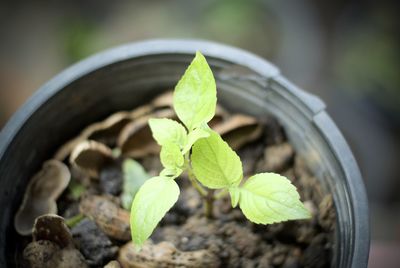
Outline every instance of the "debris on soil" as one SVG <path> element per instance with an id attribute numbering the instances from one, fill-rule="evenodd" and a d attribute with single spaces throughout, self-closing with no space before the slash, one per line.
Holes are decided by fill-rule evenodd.
<path id="1" fill-rule="evenodd" d="M 216 255 L 211 252 L 212 251 L 202 249 L 200 250 L 184 252 L 176 249 L 174 245 L 168 242 L 163 242 L 154 245 L 148 240 L 143 247 L 138 253 L 133 242 L 130 242 L 121 248 L 119 254 L 118 259 L 124 268 L 134 268 L 138 267 L 157 268 L 162 268 L 185 267 L 191 268 L 214 267 L 220 267 L 220 262 Z"/>
<path id="2" fill-rule="evenodd" d="M 32 242 L 24 249 L 23 256 L 27 267 L 36 268 L 52 268 L 56 267 L 69 268 L 74 268 L 78 267 L 83 268 L 89 267 L 86 262 L 80 251 L 74 248 L 66 248 L 62 249 L 56 244 L 50 241 L 46 240 L 41 240 Z"/>
<path id="3" fill-rule="evenodd" d="M 32 236 L 33 236 L 33 241 L 37 241 L 44 240 L 50 241 L 58 245 L 62 248 L 69 247 L 73 247 L 73 241 L 72 236 L 69 229 L 66 224 L 63 218 L 57 215 L 51 214 L 47 214 L 39 217 L 35 220 Z"/>
<path id="4" fill-rule="evenodd" d="M 230 117 L 225 121 L 215 125 L 214 130 L 221 135 L 222 138 L 230 145 L 233 150 L 238 150 L 244 145 L 253 141 L 257 139 L 261 136 L 262 132 L 262 127 L 259 123 L 256 118 L 246 115 L 238 114 Z"/>
<path id="5" fill-rule="evenodd" d="M 93 177 L 98 178 L 102 168 L 107 165 L 113 163 L 115 160 L 113 156 L 112 151 L 110 148 L 103 144 L 95 141 L 91 141 L 87 140 L 82 142 L 78 144 L 72 152 L 70 156 L 70 161 L 71 165 L 76 167 L 80 169 L 81 171 L 86 172 L 89 176 Z"/>
<path id="6" fill-rule="evenodd" d="M 56 214 L 58 210 L 56 201 L 61 194 L 67 187 L 71 177 L 70 171 L 66 165 L 56 160 L 49 160 L 44 163 L 42 169 L 33 177 L 29 183 L 21 205 L 15 216 L 14 223 L 15 228 L 20 235 L 27 235 L 31 234 L 35 220 L 38 216 L 51 213 L 52 214 Z"/>
<path id="7" fill-rule="evenodd" d="M 326 195 L 324 197 L 319 205 L 319 210 L 318 221 L 322 228 L 328 232 L 334 230 L 336 216 L 335 215 L 333 200 L 331 195 Z"/>
<path id="8" fill-rule="evenodd" d="M 145 105 L 137 108 L 132 111 L 128 112 L 118 112 L 109 116 L 109 117 L 102 121 L 94 123 L 88 126 L 82 131 L 80 135 L 68 141 L 62 146 L 58 149 L 53 158 L 63 162 L 71 153 L 76 146 L 80 143 L 86 140 L 92 139 L 101 142 L 105 141 L 108 146 L 113 147 L 117 139 L 117 135 L 120 131 L 128 122 L 132 121 L 137 118 L 141 117 L 151 112 L 151 105 Z"/>
<path id="9" fill-rule="evenodd" d="M 110 237 L 114 239 L 123 241 L 127 241 L 131 239 L 130 226 L 130 217 L 129 212 L 121 208 L 116 204 L 106 197 L 102 196 L 90 196 L 83 199 L 80 204 L 80 212 L 85 215 L 90 219 L 94 220 L 101 230 Z"/>
<path id="10" fill-rule="evenodd" d="M 275 145 L 267 147 L 264 152 L 264 156 L 263 160 L 261 160 L 257 169 L 263 171 L 274 172 L 279 173 L 285 170 L 289 166 L 291 161 L 293 161 L 294 151 L 292 147 L 289 143 L 285 142 L 285 143 Z"/>
<path id="11" fill-rule="evenodd" d="M 117 112 L 109 117 L 105 120 L 97 124 L 92 125 L 92 131 L 88 135 L 87 139 L 96 141 L 105 144 L 110 147 L 115 147 L 116 143 L 116 138 L 124 126 L 132 121 L 131 113 L 127 112 Z"/>
<path id="12" fill-rule="evenodd" d="M 51 268 L 54 267 L 88 267 L 86 262 L 80 251 L 75 248 L 71 234 L 62 217 L 55 215 L 47 214 L 49 215 L 44 215 L 37 218 L 33 230 L 33 241 L 25 249 L 23 253 L 24 261 L 27 262 L 27 266 L 40 268 L 45 267 Z"/>
<path id="13" fill-rule="evenodd" d="M 94 265 L 98 266 L 103 264 L 114 257 L 118 251 L 118 247 L 113 245 L 111 241 L 106 235 L 96 224 L 96 223 L 86 218 L 77 224 L 72 230 L 73 239 L 87 261 L 90 265 Z"/>
<path id="14" fill-rule="evenodd" d="M 170 118 L 172 119 L 176 117 L 172 109 L 165 109 L 156 112 L 152 114 L 142 117 L 126 125 L 122 130 L 119 135 L 117 142 L 122 154 L 127 157 L 140 158 L 150 155 L 159 154 L 160 148 L 152 136 L 151 130 L 148 124 L 148 119 L 153 118 Z"/>

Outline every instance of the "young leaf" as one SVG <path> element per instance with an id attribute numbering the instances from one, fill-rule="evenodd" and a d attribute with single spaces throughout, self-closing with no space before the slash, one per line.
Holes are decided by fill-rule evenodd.
<path id="1" fill-rule="evenodd" d="M 237 205 L 239 201 L 240 195 L 240 191 L 239 187 L 231 187 L 230 186 L 229 191 L 231 198 L 231 203 L 233 208 L 235 208 Z"/>
<path id="2" fill-rule="evenodd" d="M 188 137 L 187 142 L 182 151 L 182 154 L 184 154 L 189 151 L 195 142 L 200 139 L 203 138 L 209 137 L 209 132 L 201 128 L 196 128 L 188 134 Z"/>
<path id="3" fill-rule="evenodd" d="M 151 177 L 144 169 L 139 163 L 131 159 L 126 159 L 123 163 L 123 189 L 121 197 L 122 207 L 127 210 L 130 210 L 133 199 L 135 195 L 144 182 Z"/>
<path id="4" fill-rule="evenodd" d="M 165 118 L 150 118 L 149 121 L 149 125 L 151 129 L 154 138 L 161 147 L 167 143 L 174 143 L 182 147 L 187 143 L 187 133 L 185 128 L 179 123 L 173 120 Z"/>
<path id="5" fill-rule="evenodd" d="M 160 172 L 160 176 L 174 178 L 178 177 L 183 171 L 181 168 L 177 167 L 173 168 L 165 168 Z"/>
<path id="6" fill-rule="evenodd" d="M 249 178 L 240 189 L 240 194 L 239 205 L 244 214 L 249 220 L 258 224 L 269 224 L 288 220 L 303 219 L 310 218 L 310 214 L 301 202 L 300 197 L 296 189 L 289 180 L 284 177 L 274 173 L 260 173 Z"/>
<path id="7" fill-rule="evenodd" d="M 210 131 L 210 136 L 199 140 L 195 143 L 192 149 L 191 161 L 192 163 L 193 171 L 197 179 L 205 186 L 212 189 L 217 189 L 231 187 L 239 185 L 243 175 L 242 164 L 239 157 L 217 133 Z"/>
<path id="8" fill-rule="evenodd" d="M 161 162 L 164 167 L 169 169 L 173 169 L 177 167 L 181 167 L 184 163 L 184 158 L 180 149 L 178 145 L 170 142 L 165 144 L 162 146 L 160 154 L 160 158 Z"/>
<path id="9" fill-rule="evenodd" d="M 174 101 L 174 108 L 179 119 L 185 124 L 189 131 L 194 129 L 202 124 L 210 121 L 215 113 L 217 99 L 216 94 L 216 86 L 213 74 L 204 56 L 199 52 L 198 52 L 183 76 L 175 87 L 173 103 Z"/>
<path id="10" fill-rule="evenodd" d="M 153 177 L 145 182 L 136 195 L 132 204 L 130 219 L 132 239 L 135 245 L 139 248 L 142 246 L 146 239 L 148 239 L 159 222 L 167 212 L 177 201 L 180 191 L 178 186 L 174 179 L 163 177 Z"/>

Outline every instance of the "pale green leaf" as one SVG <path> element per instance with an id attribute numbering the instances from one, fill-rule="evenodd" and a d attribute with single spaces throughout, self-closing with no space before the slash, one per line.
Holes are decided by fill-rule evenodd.
<path id="1" fill-rule="evenodd" d="M 209 122 L 213 117 L 215 113 L 217 99 L 216 92 L 216 86 L 213 74 L 204 56 L 199 52 L 197 52 L 195 57 L 176 86 L 174 93 L 174 108 L 178 117 L 185 125 L 188 129 L 190 131 L 201 125 L 203 123 Z"/>
<path id="2" fill-rule="evenodd" d="M 242 164 L 239 157 L 217 133 L 211 131 L 209 137 L 198 140 L 194 145 L 192 149 L 191 161 L 194 173 L 197 179 L 205 186 L 212 189 L 217 189 L 230 187 L 239 185 L 243 175 Z"/>
<path id="3" fill-rule="evenodd" d="M 165 118 L 150 118 L 149 121 L 149 125 L 151 129 L 154 138 L 160 146 L 162 146 L 167 143 L 174 143 L 182 147 L 187 143 L 187 134 L 186 130 L 183 125 L 173 120 Z"/>
<path id="4" fill-rule="evenodd" d="M 180 149 L 178 145 L 174 143 L 167 143 L 162 146 L 160 154 L 160 159 L 162 164 L 165 168 L 169 168 L 172 169 L 177 167 L 181 167 L 184 163 L 184 158 Z"/>
<path id="5" fill-rule="evenodd" d="M 179 176 L 183 171 L 181 168 L 176 167 L 174 168 L 165 168 L 160 172 L 160 176 L 168 177 L 173 178 L 175 178 Z"/>
<path id="6" fill-rule="evenodd" d="M 258 224 L 270 224 L 283 221 L 310 218 L 310 213 L 304 206 L 300 200 L 300 197 L 296 189 L 286 177 L 273 173 L 260 173 L 249 178 L 240 189 L 239 205 L 244 214 L 249 220 Z"/>
<path id="7" fill-rule="evenodd" d="M 237 187 L 231 187 L 230 186 L 229 191 L 231 198 L 231 203 L 233 208 L 237 206 L 239 201 L 240 195 L 240 189 Z"/>
<path id="8" fill-rule="evenodd" d="M 126 209 L 126 210 L 130 210 L 133 199 L 135 195 L 144 182 L 151 177 L 144 169 L 139 163 L 131 159 L 126 159 L 123 163 L 122 167 L 123 171 L 123 188 L 121 198 L 122 207 Z"/>
<path id="9" fill-rule="evenodd" d="M 130 219 L 132 239 L 135 244 L 139 249 L 150 236 L 159 222 L 177 201 L 180 191 L 178 186 L 174 179 L 163 177 L 153 177 L 145 182 L 136 195 L 132 205 Z"/>
<path id="10" fill-rule="evenodd" d="M 184 147 L 182 153 L 184 154 L 189 151 L 195 142 L 200 139 L 203 138 L 209 137 L 209 132 L 201 128 L 196 128 L 188 134 L 188 138 L 187 143 Z"/>

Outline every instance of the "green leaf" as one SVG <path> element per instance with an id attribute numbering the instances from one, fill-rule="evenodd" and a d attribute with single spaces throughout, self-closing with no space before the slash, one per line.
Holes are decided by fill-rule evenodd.
<path id="1" fill-rule="evenodd" d="M 179 123 L 173 120 L 164 118 L 150 118 L 149 121 L 149 125 L 151 129 L 154 138 L 161 147 L 167 143 L 174 143 L 182 147 L 187 143 L 187 133 L 185 128 Z"/>
<path id="2" fill-rule="evenodd" d="M 189 131 L 194 129 L 202 124 L 210 121 L 213 117 L 215 113 L 217 99 L 216 92 L 216 86 L 214 77 L 210 68 L 204 56 L 199 52 L 197 52 L 195 57 L 178 83 L 175 88 L 173 101 L 174 103 L 174 108 L 178 117 L 185 125 Z"/>
<path id="3" fill-rule="evenodd" d="M 181 168 L 176 167 L 174 168 L 165 168 L 160 172 L 160 176 L 174 178 L 178 177 L 183 171 Z"/>
<path id="4" fill-rule="evenodd" d="M 184 158 L 180 149 L 178 145 L 174 143 L 169 142 L 169 143 L 164 144 L 161 149 L 160 155 L 160 159 L 162 164 L 165 168 L 173 169 L 177 167 L 181 167 L 184 163 Z"/>
<path id="5" fill-rule="evenodd" d="M 192 163 L 193 171 L 197 179 L 205 186 L 212 189 L 217 189 L 238 186 L 243 176 L 242 164 L 239 157 L 217 133 L 211 131 L 209 137 L 198 140 L 194 145 L 192 149 L 191 161 Z"/>
<path id="6" fill-rule="evenodd" d="M 300 197 L 296 189 L 286 177 L 273 173 L 260 173 L 249 178 L 240 189 L 240 194 L 239 205 L 244 214 L 249 220 L 258 224 L 269 224 L 288 220 L 303 219 L 310 218 L 310 213 L 306 209 L 300 200 Z"/>
<path id="7" fill-rule="evenodd" d="M 183 149 L 182 154 L 184 154 L 189 151 L 195 142 L 200 139 L 203 138 L 209 137 L 209 132 L 201 128 L 196 128 L 188 134 L 188 139 L 186 144 Z"/>
<path id="8" fill-rule="evenodd" d="M 80 183 L 75 179 L 72 179 L 69 184 L 68 186 L 70 197 L 74 200 L 78 200 L 86 190 L 86 188 Z"/>
<path id="9" fill-rule="evenodd" d="M 150 236 L 157 225 L 167 212 L 177 201 L 180 191 L 178 186 L 174 179 L 163 177 L 153 177 L 145 182 L 136 195 L 132 205 L 130 219 L 132 239 L 135 244 L 139 249 Z"/>
<path id="10" fill-rule="evenodd" d="M 231 198 L 231 203 L 233 208 L 235 208 L 238 204 L 240 196 L 240 189 L 237 187 L 231 187 L 230 186 L 229 191 Z"/>
<path id="11" fill-rule="evenodd" d="M 133 199 L 139 189 L 147 179 L 151 177 L 144 169 L 139 163 L 131 159 L 126 159 L 123 163 L 122 170 L 123 168 L 123 190 L 121 195 L 121 199 L 122 207 L 127 210 L 130 210 Z"/>

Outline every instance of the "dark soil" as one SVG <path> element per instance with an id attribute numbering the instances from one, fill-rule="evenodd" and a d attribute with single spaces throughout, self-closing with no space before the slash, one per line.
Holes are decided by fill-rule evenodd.
<path id="1" fill-rule="evenodd" d="M 181 187 L 180 199 L 162 221 L 151 237 L 153 243 L 170 242 L 180 251 L 185 252 L 205 249 L 219 259 L 214 266 L 226 267 L 329 267 L 333 254 L 333 238 L 336 220 L 332 197 L 323 190 L 317 179 L 308 170 L 304 162 L 287 141 L 283 130 L 275 120 L 268 119 L 262 122 L 264 131 L 261 137 L 237 150 L 244 165 L 245 177 L 256 172 L 273 171 L 284 175 L 289 178 L 298 189 L 302 200 L 313 215 L 311 220 L 293 221 L 269 225 L 257 225 L 249 222 L 237 208 L 232 208 L 228 197 L 217 200 L 214 206 L 214 220 L 204 217 L 202 204 L 199 196 L 184 177 L 177 180 Z M 94 219 L 85 218 L 72 228 L 71 233 L 77 247 L 91 267 L 102 267 L 112 260 L 118 259 L 118 250 L 128 242 L 112 238 L 105 234 Z M 120 207 L 118 196 L 121 192 L 122 178 L 121 165 L 104 166 L 97 181 L 81 177 L 78 181 L 87 188 L 85 195 L 107 195 L 110 201 Z M 59 214 L 67 219 L 79 213 L 79 202 L 82 197 L 74 198 L 68 190 L 58 199 Z M 138 159 L 147 171 L 153 174 L 158 172 L 161 167 L 158 159 L 154 154 Z M 114 262 L 112 267 L 118 267 L 118 263 Z M 142 267 L 152 267 L 144 263 Z"/>

